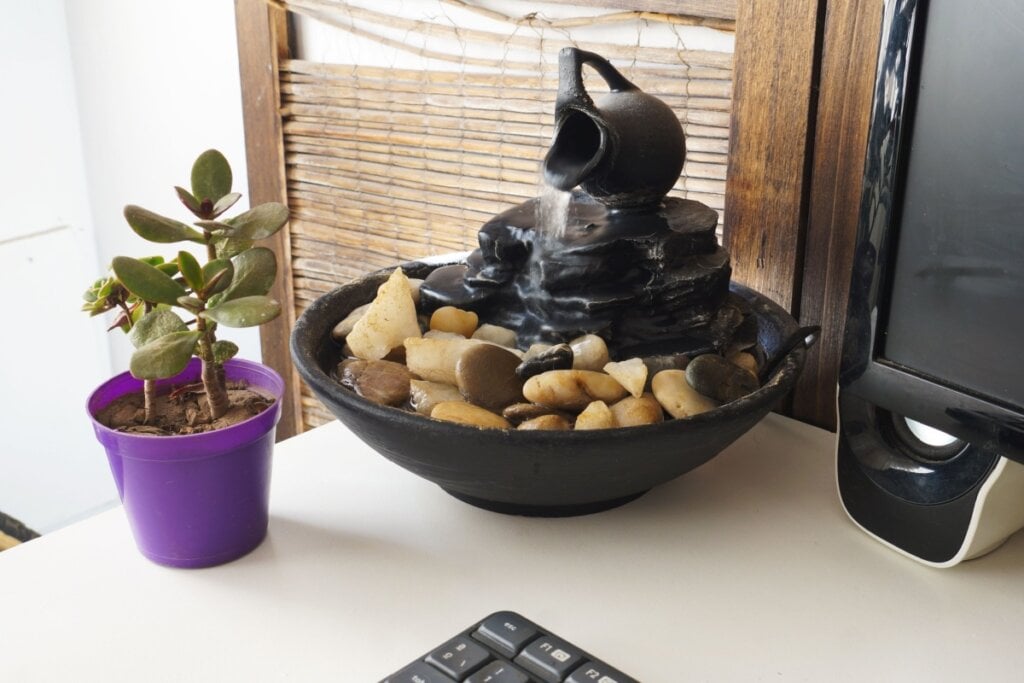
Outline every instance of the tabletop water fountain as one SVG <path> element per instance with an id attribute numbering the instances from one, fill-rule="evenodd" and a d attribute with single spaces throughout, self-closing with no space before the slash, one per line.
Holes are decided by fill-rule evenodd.
<path id="1" fill-rule="evenodd" d="M 446 304 L 476 311 L 489 322 L 517 330 L 521 347 L 537 342 L 558 343 L 590 332 L 603 337 L 613 354 L 624 357 L 661 352 L 701 353 L 724 350 L 743 318 L 727 303 L 731 270 L 728 253 L 716 241 L 717 212 L 698 201 L 665 196 L 681 174 L 686 154 L 684 135 L 677 116 L 664 102 L 641 91 L 599 55 L 568 47 L 560 53 L 560 84 L 555 109 L 555 136 L 543 164 L 543 176 L 550 190 L 491 219 L 479 232 L 479 247 L 464 263 L 434 270 L 421 288 L 421 305 L 428 311 Z M 591 65 L 607 83 L 610 92 L 595 103 L 583 85 L 582 67 Z"/>
<path id="2" fill-rule="evenodd" d="M 560 52 L 554 139 L 543 163 L 544 193 L 491 219 L 479 230 L 479 248 L 469 255 L 399 264 L 408 277 L 422 279 L 417 310 L 422 316 L 446 305 L 477 313 L 480 322 L 514 330 L 519 353 L 538 343 L 557 344 L 584 335 L 596 335 L 606 342 L 612 361 L 640 359 L 646 364 L 701 355 L 722 357 L 741 348 L 756 356 L 758 379 L 746 390 L 699 414 L 637 426 L 561 431 L 527 431 L 505 428 L 486 429 L 440 420 L 371 401 L 342 386 L 336 373 L 346 353 L 331 331 L 353 311 L 372 300 L 395 269 L 386 269 L 341 286 L 317 299 L 298 319 L 290 342 L 298 373 L 329 410 L 378 453 L 471 504 L 498 512 L 550 516 L 585 514 L 621 505 L 707 461 L 763 418 L 794 385 L 813 339 L 787 312 L 757 292 L 730 281 L 729 255 L 716 240 L 717 213 L 699 202 L 666 196 L 680 175 L 686 155 L 685 139 L 677 115 L 663 102 L 637 88 L 600 55 L 568 47 Z M 609 91 L 595 103 L 584 86 L 581 69 L 587 64 L 606 81 Z"/>

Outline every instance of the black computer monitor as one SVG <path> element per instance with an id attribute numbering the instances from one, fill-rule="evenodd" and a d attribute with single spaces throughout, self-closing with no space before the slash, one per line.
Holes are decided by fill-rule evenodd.
<path id="1" fill-rule="evenodd" d="M 867 154 L 866 179 L 841 380 L 844 390 L 965 440 L 996 439 L 1008 457 L 1024 461 L 1024 178 L 1024 5 L 1017 0 L 936 1 L 928 2 L 895 2 L 885 26 Z"/>
<path id="2" fill-rule="evenodd" d="M 840 371 L 837 479 L 842 503 L 851 517 L 870 534 L 920 559 L 937 564 L 954 562 L 987 548 L 975 531 L 996 480 L 1008 485 L 1008 471 L 1024 461 L 1024 172 L 1024 7 L 1018 0 L 886 0 L 873 105 L 868 134 L 863 194 Z M 999 533 L 1011 533 L 1020 515 L 1004 517 Z M 1024 485 L 1024 473 L 1012 475 Z"/>

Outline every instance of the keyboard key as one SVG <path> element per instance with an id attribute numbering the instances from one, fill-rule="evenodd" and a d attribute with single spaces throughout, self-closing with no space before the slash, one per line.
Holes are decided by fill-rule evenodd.
<path id="1" fill-rule="evenodd" d="M 445 675 L 433 667 L 422 661 L 418 661 L 411 664 L 397 673 L 390 676 L 381 683 L 457 683 L 454 679 Z"/>
<path id="2" fill-rule="evenodd" d="M 537 629 L 519 615 L 506 611 L 493 614 L 482 622 L 477 630 L 473 633 L 473 637 L 496 649 L 507 657 L 514 657 L 528 643 L 538 635 Z"/>
<path id="3" fill-rule="evenodd" d="M 467 679 L 466 683 L 529 683 L 529 677 L 510 663 L 503 660 L 496 660 L 487 665 Z"/>
<path id="4" fill-rule="evenodd" d="M 580 650 L 559 639 L 549 636 L 542 636 L 528 645 L 515 659 L 515 663 L 531 674 L 537 676 L 547 683 L 558 683 L 564 680 L 568 672 L 573 670 L 584 661 L 584 655 Z"/>
<path id="5" fill-rule="evenodd" d="M 459 636 L 450 640 L 429 654 L 426 659 L 427 662 L 458 681 L 462 681 L 470 674 L 478 669 L 493 657 L 482 647 L 463 636 Z"/>
<path id="6" fill-rule="evenodd" d="M 595 662 L 587 662 L 574 671 L 564 683 L 638 683 L 636 680 L 603 663 Z"/>

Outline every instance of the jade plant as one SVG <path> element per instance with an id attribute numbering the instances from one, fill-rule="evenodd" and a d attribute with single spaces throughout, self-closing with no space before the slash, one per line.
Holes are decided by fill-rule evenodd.
<path id="1" fill-rule="evenodd" d="M 272 250 L 253 244 L 274 234 L 289 220 L 288 207 L 276 202 L 261 204 L 230 218 L 222 217 L 242 196 L 232 190 L 232 171 L 222 153 L 211 149 L 199 155 L 191 170 L 191 191 L 176 186 L 177 196 L 195 218 L 190 225 L 130 204 L 123 211 L 131 230 L 148 241 L 162 244 L 187 242 L 202 245 L 206 252 L 203 264 L 188 250 L 179 251 L 174 259 L 114 257 L 109 275 L 96 281 L 85 294 L 83 310 L 93 315 L 116 309 L 117 315 L 110 329 L 122 329 L 136 348 L 130 360 L 131 375 L 144 381 L 146 423 L 154 418 L 155 380 L 176 376 L 194 355 L 202 360 L 202 384 L 211 421 L 224 415 L 229 406 L 224 364 L 238 352 L 237 344 L 217 337 L 218 326 L 236 328 L 258 326 L 280 315 L 281 305 L 267 295 L 277 275 L 276 258 Z"/>

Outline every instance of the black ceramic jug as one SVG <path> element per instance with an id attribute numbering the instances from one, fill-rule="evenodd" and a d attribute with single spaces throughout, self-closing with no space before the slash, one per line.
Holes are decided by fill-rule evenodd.
<path id="1" fill-rule="evenodd" d="M 685 138 L 678 118 L 669 106 L 654 96 L 644 93 L 599 55 L 574 48 L 563 48 L 559 55 L 559 89 L 556 102 L 554 139 L 544 161 L 544 178 L 549 185 L 567 191 L 581 184 L 584 191 L 611 208 L 642 207 L 655 204 L 673 187 L 681 172 L 686 154 Z M 595 103 L 585 89 L 582 78 L 583 64 L 591 65 L 608 84 L 610 92 Z"/>

